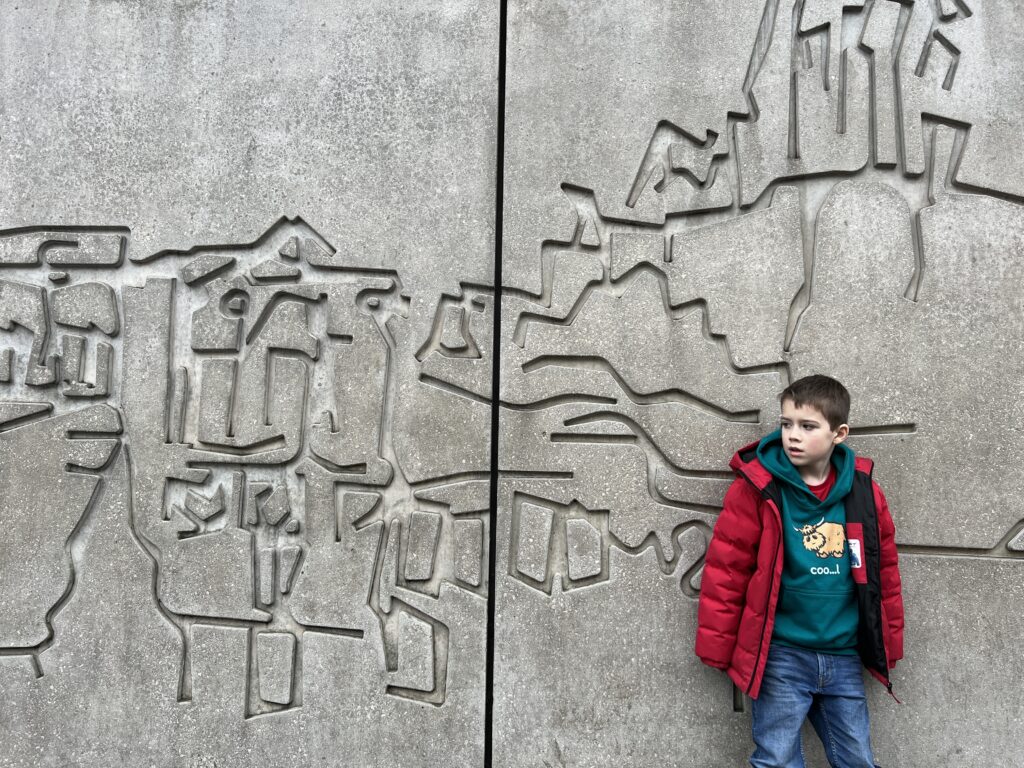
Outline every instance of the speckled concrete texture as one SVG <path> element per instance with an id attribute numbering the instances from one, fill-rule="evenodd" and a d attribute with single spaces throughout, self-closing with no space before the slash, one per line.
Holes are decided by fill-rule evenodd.
<path id="1" fill-rule="evenodd" d="M 508 0 L 505 38 L 500 4 L 466 0 L 384 3 L 50 0 L 4 4 L 0 38 L 0 590 L 0 767 L 483 766 L 572 768 L 742 765 L 750 751 L 749 701 L 692 653 L 704 554 L 730 481 L 729 455 L 775 427 L 778 392 L 792 379 L 818 370 L 842 378 L 853 394 L 851 446 L 874 458 L 896 522 L 907 606 L 906 656 L 892 678 L 902 706 L 868 680 L 877 762 L 902 768 L 1024 765 L 1022 670 L 1024 390 L 1024 64 L 1020 0 L 694 0 Z M 809 739 L 808 766 L 826 765 Z"/>
<path id="2" fill-rule="evenodd" d="M 1024 231 L 1024 197 L 1017 144 L 1024 122 L 1018 2 L 890 2 L 643 3 L 510 2 L 500 454 L 495 645 L 495 766 L 740 765 L 752 749 L 746 703 L 723 675 L 701 667 L 692 652 L 703 554 L 731 475 L 725 466 L 733 450 L 774 428 L 779 391 L 794 378 L 820 371 L 843 379 L 853 395 L 851 446 L 874 459 L 895 519 L 906 579 L 906 658 L 893 677 L 902 707 L 869 681 L 877 759 L 882 766 L 1017 765 L 1024 761 L 1016 601 L 1024 581 L 1021 461 Z M 808 741 L 809 766 L 825 766 L 821 750 Z"/>
<path id="3" fill-rule="evenodd" d="M 445 365 L 462 377 L 490 380 L 490 333 L 481 299 L 457 300 L 462 284 L 493 284 L 499 30 L 497 6 L 474 2 L 382 3 L 72 2 L 5 4 L 0 39 L 0 517 L 5 533 L 0 551 L 0 766 L 30 766 L 481 765 L 484 751 L 489 449 L 489 406 L 423 380 L 424 371 Z"/>

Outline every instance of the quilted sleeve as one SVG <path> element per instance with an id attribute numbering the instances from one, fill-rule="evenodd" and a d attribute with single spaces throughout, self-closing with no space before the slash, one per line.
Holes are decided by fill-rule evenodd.
<path id="1" fill-rule="evenodd" d="M 705 664 L 721 669 L 728 668 L 733 653 L 748 584 L 756 567 L 758 546 L 761 536 L 761 525 L 758 507 L 760 499 L 755 490 L 745 479 L 736 479 L 726 493 L 722 511 L 715 526 L 703 569 L 698 610 L 698 623 L 695 652 Z"/>

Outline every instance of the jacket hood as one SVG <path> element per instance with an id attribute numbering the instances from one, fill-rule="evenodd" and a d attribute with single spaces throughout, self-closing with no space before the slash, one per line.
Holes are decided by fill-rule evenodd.
<path id="1" fill-rule="evenodd" d="M 772 480 L 772 476 L 757 458 L 756 450 L 760 441 L 755 441 L 739 449 L 733 456 L 729 463 L 730 469 L 736 474 L 744 477 L 755 486 L 758 491 L 763 491 Z"/>

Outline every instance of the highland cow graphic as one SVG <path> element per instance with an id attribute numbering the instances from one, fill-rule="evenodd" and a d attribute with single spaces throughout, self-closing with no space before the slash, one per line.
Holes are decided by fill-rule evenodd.
<path id="1" fill-rule="evenodd" d="M 835 523 L 825 522 L 823 517 L 817 524 L 810 524 L 794 528 L 794 530 L 802 535 L 803 547 L 807 550 L 815 553 L 817 557 L 825 559 L 832 557 L 841 559 L 844 555 L 846 539 L 843 525 Z"/>

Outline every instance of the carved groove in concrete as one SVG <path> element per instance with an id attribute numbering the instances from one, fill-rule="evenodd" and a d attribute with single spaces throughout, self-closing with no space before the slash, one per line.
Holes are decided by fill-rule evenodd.
<path id="1" fill-rule="evenodd" d="M 387 694 L 438 707 L 446 700 L 450 639 L 442 583 L 486 599 L 488 502 L 486 474 L 458 471 L 409 481 L 394 446 L 397 328 L 408 316 L 410 297 L 396 272 L 346 268 L 332 246 L 301 219 L 281 219 L 255 242 L 162 252 L 126 261 L 127 229 L 38 227 L 0 232 L 0 360 L 4 365 L 0 381 L 0 508 L 14 556 L 2 558 L 0 655 L 28 657 L 38 677 L 45 673 L 45 650 L 54 642 L 53 617 L 72 597 L 76 577 L 71 548 L 84 519 L 117 472 L 130 487 L 130 524 L 135 541 L 152 562 L 154 605 L 180 639 L 178 701 L 192 700 L 196 642 L 216 630 L 245 630 L 247 652 L 244 714 L 250 718 L 303 706 L 303 641 L 311 633 L 365 640 L 368 616 L 378 623 L 388 677 Z M 442 303 L 438 322 L 450 316 Z M 59 276 L 42 270 L 61 265 Z"/>
<path id="2" fill-rule="evenodd" d="M 592 498 L 610 519 L 602 539 L 630 552 L 654 546 L 664 567 L 680 558 L 676 532 L 694 524 L 708 531 L 729 478 L 722 449 L 759 435 L 774 416 L 774 396 L 792 377 L 790 352 L 799 351 L 801 321 L 814 302 L 812 289 L 820 214 L 842 185 L 884 184 L 903 196 L 910 210 L 906 228 L 913 245 L 912 274 L 901 295 L 915 304 L 921 298 L 928 260 L 921 229 L 921 212 L 955 197 L 984 196 L 1022 206 L 1024 197 L 959 182 L 956 177 L 972 125 L 932 111 L 915 110 L 920 99 L 907 80 L 939 80 L 943 91 L 953 89 L 960 52 L 949 40 L 974 15 L 965 3 L 942 11 L 932 3 L 866 2 L 843 8 L 841 14 L 818 2 L 767 0 L 743 88 L 749 112 L 729 115 L 726 134 L 691 132 L 664 120 L 656 126 L 625 201 L 629 208 L 654 195 L 665 214 L 660 222 L 602 216 L 593 191 L 567 182 L 561 188 L 576 210 L 576 224 L 569 238 L 542 242 L 540 294 L 505 288 L 505 320 L 513 345 L 504 350 L 502 408 L 521 410 L 531 403 L 544 405 L 530 418 L 510 413 L 504 442 L 540 440 L 533 453 L 517 446 L 502 453 L 555 463 L 574 477 L 550 501 L 553 511 Z M 522 513 L 532 486 L 517 482 L 505 507 L 510 513 L 508 574 L 550 594 L 551 562 L 563 562 L 567 551 L 561 519 Z M 908 545 L 906 551 L 1017 557 L 1010 543 L 1024 520 L 992 548 Z M 535 564 L 540 580 L 516 565 L 529 524 L 553 549 Z M 859 425 L 853 436 L 915 439 L 916 423 Z M 681 449 L 700 432 L 720 443 L 711 453 Z M 638 464 L 641 479 L 599 480 L 629 463 Z M 692 597 L 691 580 L 703 561 L 699 555 L 682 574 L 679 586 Z M 672 426 L 678 411 L 700 426 Z M 605 448 L 605 455 L 578 452 L 583 445 Z M 592 584 L 609 581 L 604 567 Z M 529 465 L 504 461 L 502 467 L 522 469 Z M 608 450 L 621 457 L 608 467 Z M 572 454 L 556 450 L 569 442 Z M 620 524 L 631 533 L 618 538 Z M 619 454 L 627 444 L 635 455 Z"/>
<path id="3" fill-rule="evenodd" d="M 505 232 L 515 279 L 503 289 L 496 655 L 496 764 L 648 764 L 672 755 L 679 764 L 738 765 L 750 751 L 742 694 L 693 658 L 692 643 L 705 547 L 732 475 L 726 467 L 733 450 L 768 433 L 778 415 L 777 393 L 791 380 L 816 371 L 838 376 L 854 394 L 852 447 L 871 458 L 895 516 L 908 596 L 908 662 L 897 669 L 897 685 L 924 699 L 957 676 L 955 647 L 977 642 L 996 678 L 1015 679 L 1020 662 L 1007 648 L 1019 622 L 988 621 L 1019 588 L 1024 539 L 1019 472 L 1024 329 L 1019 287 L 1024 279 L 1024 197 L 1014 175 L 993 168 L 992 158 L 1013 158 L 1018 150 L 994 125 L 1020 125 L 1019 88 L 991 86 L 975 104 L 971 92 L 1004 77 L 993 33 L 1014 11 L 971 2 L 767 0 L 747 18 L 742 4 L 686 13 L 668 3 L 650 3 L 635 23 L 627 2 L 580 20 L 572 3 L 558 3 L 546 14 L 529 2 L 516 5 L 522 30 L 510 37 L 511 101 L 521 112 L 511 133 Z M 976 763 L 990 750 L 1011 763 L 1016 752 L 999 724 L 970 734 L 911 706 L 872 721 L 888 762 L 915 766 L 935 759 L 931 740 L 970 745 Z M 969 588 L 975 571 L 1005 574 L 990 602 L 978 600 L 960 626 L 945 613 L 949 595 Z M 749 22 L 746 68 L 723 66 Z M 991 684 L 959 678 L 957 688 L 976 701 Z M 651 120 L 637 144 L 634 111 Z M 547 82 L 529 69 L 535 57 L 545 61 Z M 532 469 L 561 476 L 512 476 Z M 624 156 L 639 161 L 623 176 Z"/>

